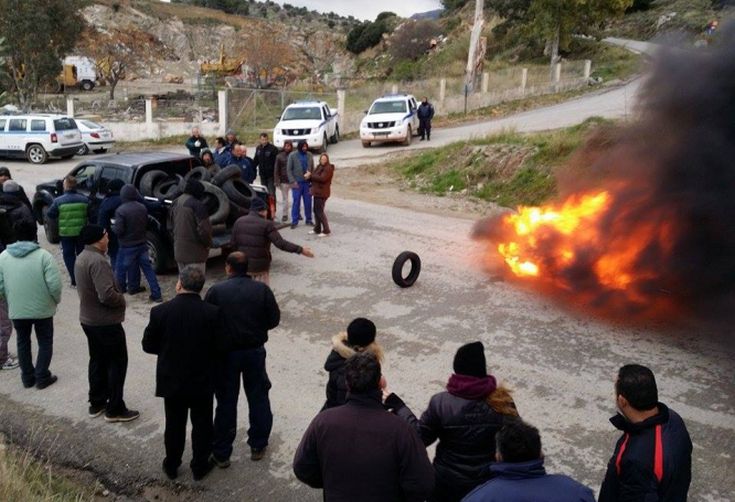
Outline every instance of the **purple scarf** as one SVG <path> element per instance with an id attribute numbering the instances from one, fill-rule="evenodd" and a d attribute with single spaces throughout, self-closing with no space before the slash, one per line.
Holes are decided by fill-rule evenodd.
<path id="1" fill-rule="evenodd" d="M 495 391 L 497 387 L 497 383 L 495 377 L 491 375 L 483 377 L 479 377 L 457 374 L 452 374 L 447 384 L 447 391 L 451 394 L 465 399 L 474 400 L 483 399 Z"/>

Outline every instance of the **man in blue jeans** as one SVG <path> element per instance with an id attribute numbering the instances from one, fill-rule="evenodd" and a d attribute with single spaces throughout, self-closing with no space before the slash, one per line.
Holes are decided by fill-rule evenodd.
<path id="1" fill-rule="evenodd" d="M 49 219 L 58 221 L 58 227 L 62 251 L 63 260 L 70 276 L 72 287 L 76 286 L 74 271 L 76 256 L 81 253 L 84 247 L 79 238 L 81 228 L 87 224 L 88 216 L 89 199 L 76 191 L 77 181 L 75 177 L 69 175 L 63 179 L 63 187 L 64 193 L 53 201 L 46 214 Z"/>
<path id="2" fill-rule="evenodd" d="M 157 303 L 162 303 L 161 290 L 150 260 L 146 240 L 146 232 L 148 217 L 148 213 L 144 204 L 140 202 L 140 194 L 133 185 L 127 184 L 121 190 L 120 195 L 122 203 L 115 212 L 115 222 L 112 229 L 117 235 L 119 246 L 116 270 L 116 277 L 118 284 L 122 291 L 127 290 L 131 295 L 140 291 L 140 284 L 127 284 L 128 272 L 131 267 L 141 268 L 148 282 L 151 292 L 149 299 Z"/>
<path id="3" fill-rule="evenodd" d="M 272 427 L 273 418 L 268 395 L 271 384 L 266 371 L 266 351 L 264 346 L 268 338 L 268 330 L 275 328 L 280 323 L 280 310 L 272 292 L 266 284 L 252 280 L 247 274 L 247 258 L 244 253 L 237 251 L 227 256 L 225 268 L 228 279 L 211 287 L 205 298 L 206 302 L 220 307 L 220 317 L 223 321 L 226 336 L 231 344 L 229 351 L 218 365 L 215 380 L 215 395 L 217 401 L 212 459 L 221 468 L 229 467 L 237 426 L 237 407 L 240 390 L 240 378 L 242 380 L 248 402 L 250 427 L 248 431 L 248 443 L 251 449 L 251 461 L 261 460 L 264 456 Z"/>
<path id="4" fill-rule="evenodd" d="M 291 214 L 292 219 L 291 228 L 297 228 L 299 219 L 301 202 L 303 198 L 306 221 L 306 226 L 313 226 L 312 215 L 312 200 L 310 192 L 309 179 L 314 167 L 313 155 L 309 151 L 309 147 L 306 141 L 303 140 L 298 143 L 297 149 L 289 155 L 287 162 L 287 169 L 288 179 L 292 189 L 293 202 Z"/>

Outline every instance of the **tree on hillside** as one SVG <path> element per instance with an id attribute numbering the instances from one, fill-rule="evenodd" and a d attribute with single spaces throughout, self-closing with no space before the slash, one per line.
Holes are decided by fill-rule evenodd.
<path id="1" fill-rule="evenodd" d="M 393 13 L 384 13 L 379 14 L 375 22 L 367 21 L 357 25 L 351 29 L 347 36 L 346 47 L 349 51 L 355 54 L 359 54 L 368 49 L 377 45 L 382 39 L 384 33 L 390 33 L 395 25 L 394 21 L 397 17 L 394 15 L 385 15 Z"/>
<path id="2" fill-rule="evenodd" d="M 274 33 L 266 33 L 250 32 L 236 42 L 235 50 L 243 56 L 244 65 L 248 67 L 252 80 L 257 88 L 268 88 L 274 85 L 283 83 L 287 76 L 287 68 L 292 61 L 292 51 L 287 42 Z"/>
<path id="3" fill-rule="evenodd" d="M 431 40 L 441 34 L 441 28 L 438 23 L 430 20 L 419 20 L 417 21 L 408 21 L 394 31 L 390 38 L 390 53 L 396 60 L 407 59 L 415 60 L 425 54 L 429 48 Z"/>
<path id="4" fill-rule="evenodd" d="M 21 108 L 28 111 L 42 85 L 53 82 L 62 69 L 61 60 L 72 50 L 84 28 L 84 22 L 79 12 L 82 5 L 82 0 L 44 0 L 40 2 L 33 2 L 17 0 L 0 0 L 0 30 L 6 41 L 6 61 L 3 78 L 3 85 L 16 97 Z"/>

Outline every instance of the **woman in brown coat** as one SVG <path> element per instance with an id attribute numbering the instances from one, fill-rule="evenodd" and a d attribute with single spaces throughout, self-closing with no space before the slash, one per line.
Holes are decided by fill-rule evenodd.
<path id="1" fill-rule="evenodd" d="M 325 212 L 326 201 L 330 195 L 330 189 L 335 167 L 330 163 L 329 156 L 324 152 L 320 157 L 318 164 L 310 174 L 308 179 L 311 183 L 311 192 L 314 202 L 314 208 L 315 224 L 313 230 L 308 233 L 312 234 L 316 234 L 320 237 L 327 237 L 331 232 Z"/>

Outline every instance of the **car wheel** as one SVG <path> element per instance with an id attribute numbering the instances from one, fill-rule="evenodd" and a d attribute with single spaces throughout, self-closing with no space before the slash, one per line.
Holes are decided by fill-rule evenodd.
<path id="1" fill-rule="evenodd" d="M 107 151 L 107 149 L 98 149 L 93 151 L 95 152 L 93 153 L 99 154 L 106 153 Z"/>
<path id="2" fill-rule="evenodd" d="M 421 262 L 419 257 L 415 252 L 405 251 L 398 255 L 392 267 L 392 278 L 395 283 L 402 288 L 406 288 L 412 286 L 416 281 L 420 273 L 421 267 Z M 403 272 L 404 264 L 410 260 L 411 268 L 408 275 L 404 277 Z"/>
<path id="3" fill-rule="evenodd" d="M 403 145 L 406 146 L 410 146 L 410 145 L 412 141 L 412 129 L 410 125 L 409 124 L 407 131 L 406 139 L 404 140 Z"/>
<path id="4" fill-rule="evenodd" d="M 94 84 L 92 81 L 88 80 L 84 80 L 81 84 L 81 88 L 85 91 L 90 91 L 94 88 Z"/>
<path id="5" fill-rule="evenodd" d="M 320 153 L 327 153 L 328 147 L 328 139 L 326 133 L 324 133 L 322 144 L 322 146 L 320 150 Z"/>
<path id="6" fill-rule="evenodd" d="M 155 233 L 151 231 L 146 231 L 146 244 L 148 248 L 149 256 L 152 266 L 155 272 L 160 274 L 164 273 L 168 270 L 169 266 L 168 250 L 165 247 L 160 237 Z"/>
<path id="7" fill-rule="evenodd" d="M 340 138 L 339 133 L 339 128 L 337 125 L 335 128 L 335 133 L 333 137 L 332 138 L 332 143 L 334 144 L 338 143 Z"/>
<path id="8" fill-rule="evenodd" d="M 44 229 L 47 241 L 52 244 L 56 244 L 60 242 L 59 232 L 58 227 L 58 222 L 47 217 L 47 213 L 49 208 L 48 206 L 43 206 L 41 210 L 43 221 Z"/>
<path id="9" fill-rule="evenodd" d="M 86 155 L 89 153 L 89 149 L 87 145 L 85 144 L 83 144 L 79 149 L 77 152 L 77 155 L 84 156 L 82 155 Z"/>
<path id="10" fill-rule="evenodd" d="M 48 155 L 42 145 L 36 144 L 30 144 L 26 149 L 26 154 L 27 160 L 33 164 L 43 164 L 48 160 Z"/>
<path id="11" fill-rule="evenodd" d="M 371 142 L 367 141 L 362 141 L 362 146 L 365 148 L 369 148 L 371 146 Z"/>

